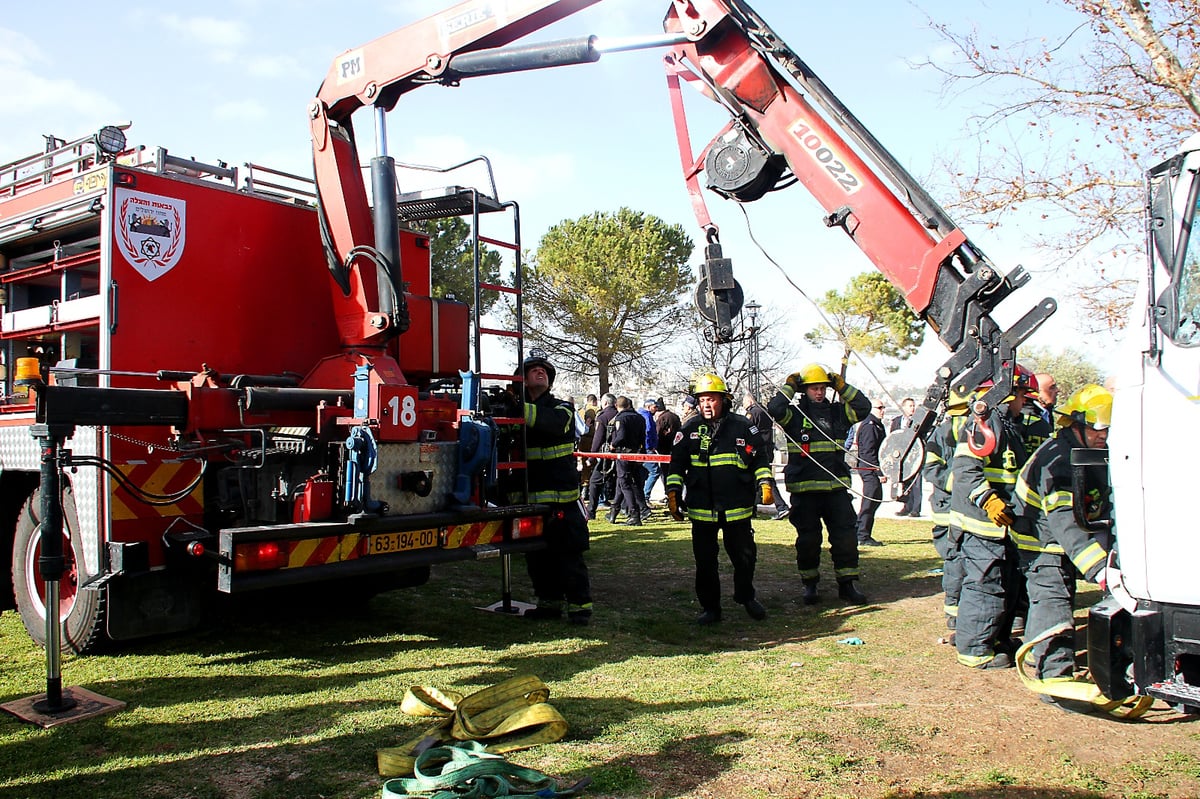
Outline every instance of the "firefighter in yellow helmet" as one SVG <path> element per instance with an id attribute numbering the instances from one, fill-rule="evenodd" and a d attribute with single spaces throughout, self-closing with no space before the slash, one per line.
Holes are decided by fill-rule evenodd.
<path id="1" fill-rule="evenodd" d="M 675 520 L 683 521 L 685 507 L 692 526 L 692 545 L 696 564 L 695 589 L 702 612 L 696 622 L 705 626 L 720 621 L 722 615 L 718 560 L 718 530 L 723 531 L 724 546 L 733 566 L 734 598 L 754 620 L 766 619 L 767 611 L 756 598 L 753 579 L 756 562 L 756 548 L 751 524 L 760 501 L 770 505 L 773 486 L 770 469 L 770 450 L 762 445 L 757 429 L 742 415 L 732 412 L 732 397 L 724 380 L 716 374 L 705 374 L 697 379 L 694 391 L 700 412 L 685 422 L 673 440 L 666 482 L 668 509 Z"/>
<path id="2" fill-rule="evenodd" d="M 788 460 L 785 470 L 785 483 L 791 497 L 790 521 L 797 531 L 796 544 L 797 562 L 804 588 L 803 601 L 810 605 L 818 601 L 819 564 L 823 521 L 827 531 L 840 598 L 855 604 L 864 604 L 868 599 L 854 586 L 859 574 L 856 516 L 848 491 L 851 479 L 842 447 L 851 426 L 870 414 L 870 400 L 853 386 L 847 384 L 840 374 L 819 363 L 811 363 L 790 376 L 767 405 L 768 412 L 781 427 L 787 437 Z M 832 403 L 826 395 L 830 386 L 839 394 L 840 400 Z"/>
<path id="3" fill-rule="evenodd" d="M 1107 520 L 1110 514 L 1108 471 L 1104 466 L 1085 466 L 1084 497 L 1073 497 L 1071 450 L 1076 448 L 1105 449 L 1112 410 L 1112 394 L 1100 385 L 1088 384 L 1077 390 L 1057 412 L 1060 431 L 1039 448 L 1021 470 L 1015 489 L 1015 521 L 1011 530 L 1017 543 L 1030 597 L 1030 610 L 1026 625 L 1026 638 L 1035 638 L 1057 627 L 1062 630 L 1037 644 L 1032 650 L 1037 674 L 1048 695 L 1044 699 L 1066 710 L 1090 712 L 1095 706 L 1067 698 L 1052 698 L 1054 683 L 1072 681 L 1075 664 L 1073 606 L 1077 574 L 1104 587 L 1104 570 L 1108 555 L 1106 543 L 1077 522 L 1077 509 L 1087 521 Z"/>

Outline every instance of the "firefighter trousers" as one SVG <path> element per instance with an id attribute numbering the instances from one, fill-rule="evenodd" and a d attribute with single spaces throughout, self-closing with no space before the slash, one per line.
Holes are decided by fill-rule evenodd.
<path id="1" fill-rule="evenodd" d="M 731 522 L 692 521 L 692 547 L 696 565 L 695 588 L 699 603 L 704 610 L 719 613 L 721 609 L 721 594 L 718 558 L 719 554 L 718 531 L 723 530 L 724 548 L 733 566 L 734 601 L 743 604 L 755 598 L 755 590 L 753 584 L 757 551 L 750 519 Z"/>
<path id="2" fill-rule="evenodd" d="M 831 555 L 837 582 L 859 579 L 859 559 L 856 532 L 856 516 L 848 494 L 845 490 L 828 491 L 796 492 L 791 495 L 791 510 L 788 519 L 797 532 L 795 545 L 798 567 L 802 580 L 815 581 L 819 579 L 819 567 L 823 522 L 828 533 Z"/>
<path id="3" fill-rule="evenodd" d="M 543 530 L 547 545 L 545 549 L 526 553 L 526 565 L 533 589 L 540 603 L 561 602 L 564 598 L 569 605 L 582 608 L 591 606 L 590 579 L 583 553 L 589 548 L 589 532 L 579 502 L 551 504 L 552 511 Z"/>
<path id="4" fill-rule="evenodd" d="M 942 587 L 944 594 L 944 612 L 948 616 L 957 618 L 964 576 L 964 566 L 960 550 L 963 533 L 959 528 L 942 527 L 943 533 L 939 536 L 939 527 L 935 527 L 933 531 L 935 549 L 943 559 Z"/>
<path id="5" fill-rule="evenodd" d="M 1026 624 L 1026 638 L 1033 638 L 1054 627 L 1061 625 L 1072 626 L 1076 579 L 1076 568 L 1063 553 L 1039 553 L 1022 551 L 1020 555 L 1029 598 L 1029 609 Z M 1051 637 L 1037 644 L 1032 651 L 1038 679 L 1069 678 L 1073 676 L 1075 665 L 1075 641 L 1073 631 Z"/>
<path id="6" fill-rule="evenodd" d="M 1017 568 L 1015 546 L 1007 539 L 993 539 L 964 532 L 960 548 L 963 564 L 964 574 L 956 624 L 956 644 L 959 662 L 971 666 L 981 666 L 994 658 L 998 644 L 1007 645 L 1015 598 L 1012 593 L 1014 573 Z"/>

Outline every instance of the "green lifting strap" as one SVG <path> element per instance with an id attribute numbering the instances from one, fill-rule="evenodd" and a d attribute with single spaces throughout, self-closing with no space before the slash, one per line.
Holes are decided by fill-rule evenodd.
<path id="1" fill-rule="evenodd" d="M 555 780 L 539 771 L 510 763 L 502 756 L 488 753 L 483 745 L 473 740 L 431 748 L 417 756 L 413 778 L 396 778 L 385 781 L 382 792 L 383 799 L 485 799 L 491 797 L 512 797 L 516 799 L 552 799 L 577 795 L 590 784 L 592 778 L 586 777 L 564 790 L 559 790 Z"/>

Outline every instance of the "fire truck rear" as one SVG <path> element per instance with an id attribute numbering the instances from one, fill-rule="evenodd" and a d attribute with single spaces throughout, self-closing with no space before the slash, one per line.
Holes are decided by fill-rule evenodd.
<path id="1" fill-rule="evenodd" d="M 404 223 L 465 214 L 478 234 L 480 213 L 513 221 L 513 240 L 488 240 L 515 253 L 515 285 L 476 285 L 514 298 L 519 313 L 519 234 L 516 205 L 467 188 L 400 197 L 396 212 L 404 275 L 382 274 L 386 266 L 369 261 L 330 280 L 311 181 L 251 164 L 238 168 L 178 158 L 164 150 L 127 147 L 122 127 L 73 141 L 49 139 L 43 152 L 0 167 L 0 335 L 4 394 L 0 409 L 0 543 L 12 556 L 11 586 L 0 586 L 0 603 L 14 602 L 35 641 L 46 641 L 39 478 L 50 458 L 60 480 L 64 566 L 58 601 L 65 649 L 84 652 L 100 642 L 177 631 L 198 623 L 207 595 L 307 584 L 331 598 L 424 583 L 433 563 L 501 555 L 507 593 L 508 555 L 540 547 L 544 507 L 527 503 L 522 420 L 510 366 L 489 374 L 480 368 L 480 337 L 498 333 L 521 345 L 520 331 L 488 330 L 467 303 L 431 297 L 429 239 Z M 371 274 L 401 291 L 386 292 L 361 286 Z"/>

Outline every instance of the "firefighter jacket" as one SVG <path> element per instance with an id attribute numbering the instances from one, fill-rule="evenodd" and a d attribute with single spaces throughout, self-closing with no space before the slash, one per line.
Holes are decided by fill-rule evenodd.
<path id="1" fill-rule="evenodd" d="M 1022 469 L 1015 487 L 1015 506 L 1017 519 L 1011 532 L 1019 548 L 1026 551 L 1066 554 L 1087 580 L 1093 581 L 1107 560 L 1107 553 L 1101 543 L 1079 526 L 1075 519 L 1070 458 L 1071 450 L 1082 446 L 1072 428 L 1066 428 L 1040 447 Z M 1085 474 L 1086 517 L 1093 520 L 1105 517 L 1110 511 L 1107 469 L 1099 466 L 1087 467 Z"/>
<path id="2" fill-rule="evenodd" d="M 944 415 L 926 441 L 926 454 L 921 476 L 932 486 L 931 499 L 933 521 L 934 525 L 948 525 L 951 494 L 953 483 L 951 466 L 953 461 L 958 436 L 967 419 L 965 413 Z"/>
<path id="3" fill-rule="evenodd" d="M 1041 412 L 1042 408 L 1029 400 L 1022 411 L 1022 435 L 1025 442 L 1028 457 L 1032 457 L 1033 453 L 1046 441 L 1054 437 L 1054 426 L 1044 418 Z"/>
<path id="4" fill-rule="evenodd" d="M 770 461 L 772 449 L 760 445 L 758 430 L 744 416 L 727 412 L 721 417 L 709 420 L 698 415 L 685 422 L 673 442 L 666 484 L 667 491 L 684 489 L 688 516 L 693 521 L 711 522 L 736 521 L 753 518 L 757 505 L 757 483 L 771 479 Z"/>
<path id="5" fill-rule="evenodd" d="M 610 448 L 613 452 L 628 453 L 637 453 L 643 451 L 645 443 L 645 422 L 639 413 L 631 408 L 619 412 L 610 423 L 611 431 L 609 439 Z"/>
<path id="6" fill-rule="evenodd" d="M 992 522 L 983 509 L 985 501 L 994 494 L 1011 506 L 1018 473 L 1028 457 L 1021 434 L 1021 419 L 1009 414 L 1007 404 L 998 406 L 984 422 L 972 420 L 964 424 L 957 437 L 950 477 L 951 487 L 950 524 L 966 532 L 988 539 L 1005 539 L 1008 529 Z M 982 457 L 972 452 L 968 444 L 977 424 L 987 424 L 997 439 L 992 454 Z"/>
<path id="7" fill-rule="evenodd" d="M 809 492 L 845 490 L 852 484 L 843 449 L 850 427 L 870 414 L 870 400 L 848 383 L 840 394 L 840 401 L 815 403 L 802 393 L 794 408 L 791 403 L 796 391 L 789 385 L 783 385 L 767 405 L 767 412 L 783 428 L 787 441 L 788 458 L 784 473 L 786 488 L 790 494 Z"/>
<path id="8" fill-rule="evenodd" d="M 578 501 L 580 484 L 574 456 L 575 442 L 575 410 L 570 402 L 557 399 L 548 390 L 536 400 L 524 403 L 524 418 L 526 426 L 526 455 L 531 503 L 564 503 Z"/>

